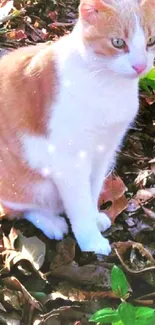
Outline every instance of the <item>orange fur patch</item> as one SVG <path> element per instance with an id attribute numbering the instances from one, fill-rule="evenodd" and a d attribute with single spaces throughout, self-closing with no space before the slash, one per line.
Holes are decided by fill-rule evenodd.
<path id="1" fill-rule="evenodd" d="M 155 36 L 155 0 L 146 0 L 142 5 L 140 9 L 141 11 L 141 23 L 144 29 L 146 36 L 147 40 L 150 37 Z"/>
<path id="2" fill-rule="evenodd" d="M 57 98 L 58 84 L 56 69 L 52 47 L 47 45 L 38 45 L 16 50 L 5 56 L 0 61 L 0 148 L 0 199 L 14 202 L 25 203 L 33 203 L 33 195 L 32 188 L 35 183 L 43 179 L 39 174 L 29 168 L 27 164 L 22 158 L 21 151 L 20 134 L 47 135 L 47 126 L 49 111 L 51 104 L 55 102 Z"/>

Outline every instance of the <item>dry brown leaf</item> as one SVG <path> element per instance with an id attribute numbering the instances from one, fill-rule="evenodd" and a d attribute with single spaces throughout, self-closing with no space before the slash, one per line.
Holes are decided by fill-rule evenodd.
<path id="1" fill-rule="evenodd" d="M 16 250 L 14 246 L 15 240 L 16 240 L 18 236 L 17 231 L 13 228 L 12 228 L 7 238 L 3 233 L 2 241 L 1 254 L 3 258 L 4 267 L 4 271 L 10 271 L 11 267 L 11 266 L 15 264 L 14 261 L 15 257 L 17 260 L 21 259 L 20 257 L 21 253 L 20 253 Z"/>
<path id="2" fill-rule="evenodd" d="M 149 163 L 151 165 L 151 169 L 154 174 L 155 174 L 155 158 L 154 158 L 150 160 Z"/>
<path id="3" fill-rule="evenodd" d="M 21 317 L 15 312 L 14 311 L 10 313 L 6 312 L 5 312 L 1 310 L 0 313 L 0 324 L 13 325 L 20 325 L 21 323 Z"/>
<path id="4" fill-rule="evenodd" d="M 127 189 L 124 183 L 120 177 L 113 174 L 110 174 L 106 180 L 105 179 L 103 191 L 101 191 L 100 200 L 99 198 L 99 203 L 100 205 L 108 201 L 112 201 L 112 202 L 116 200 L 122 196 Z"/>
<path id="5" fill-rule="evenodd" d="M 4 217 L 5 216 L 5 212 L 2 205 L 0 203 L 0 219 Z"/>
<path id="6" fill-rule="evenodd" d="M 151 173 L 150 170 L 141 170 L 135 180 L 135 183 L 136 185 L 141 187 L 142 189 L 146 184 L 148 176 L 150 176 Z"/>
<path id="7" fill-rule="evenodd" d="M 85 291 L 76 287 L 76 285 L 74 288 L 74 284 L 65 283 L 61 282 L 58 287 L 58 291 L 51 294 L 50 297 L 52 300 L 60 298 L 65 300 L 78 301 L 83 301 L 88 300 L 86 301 L 94 300 L 98 298 L 110 298 L 114 299 L 117 297 L 115 293 L 114 292 L 110 290 L 106 291 L 100 291 L 98 288 L 98 291 Z M 63 290 L 63 294 L 59 291 Z"/>
<path id="8" fill-rule="evenodd" d="M 43 264 L 45 259 L 46 249 L 45 243 L 44 243 L 40 240 L 36 236 L 27 238 L 20 233 L 18 238 L 19 240 L 18 244 L 18 248 L 21 253 L 23 259 L 27 259 L 34 265 L 35 269 L 39 270 Z"/>
<path id="9" fill-rule="evenodd" d="M 50 272 L 46 273 L 46 277 L 51 276 L 67 281 L 69 283 L 74 283 L 77 285 L 90 287 L 93 289 L 91 290 L 98 289 L 107 291 L 107 288 L 109 291 L 110 285 L 110 272 L 113 265 L 109 263 L 109 264 L 102 262 L 97 263 L 99 264 L 91 264 L 79 266 L 78 264 L 73 261 L 73 262 L 66 265 L 61 265 L 56 268 L 52 269 Z"/>
<path id="10" fill-rule="evenodd" d="M 154 221 L 155 221 L 155 212 L 150 209 L 143 207 L 143 210 L 148 217 Z"/>
<path id="11" fill-rule="evenodd" d="M 124 194 L 127 189 L 124 183 L 120 177 L 112 174 L 105 180 L 103 191 L 101 193 L 99 200 L 99 206 L 100 206 L 104 203 L 108 202 L 109 200 L 112 204 L 111 207 L 108 209 L 104 210 L 107 214 L 112 220 L 112 222 L 114 222 L 116 217 L 127 207 L 128 202 Z"/>
<path id="12" fill-rule="evenodd" d="M 136 198 L 141 202 L 145 202 L 149 200 L 155 196 L 155 188 L 149 189 L 145 188 L 145 189 L 138 190 L 136 194 Z"/>
<path id="13" fill-rule="evenodd" d="M 123 242 L 118 242 L 113 244 L 114 248 L 115 251 L 121 263 L 127 271 L 127 272 L 135 274 L 139 274 L 140 273 L 148 270 L 151 269 L 155 270 L 155 261 L 151 254 L 142 244 L 135 242 L 131 241 Z M 133 262 L 136 260 L 136 263 Z M 134 259 L 133 255 L 135 255 Z M 144 260 L 145 257 L 145 262 Z"/>
<path id="14" fill-rule="evenodd" d="M 5 289 L 1 292 L 1 298 L 3 294 L 3 299 L 7 305 L 11 307 L 16 310 L 22 310 L 22 302 L 23 304 L 22 296 L 21 292 L 17 291 L 13 291 L 7 288 L 3 288 Z"/>
<path id="15" fill-rule="evenodd" d="M 44 262 L 46 250 L 46 247 L 44 243 L 36 237 L 32 237 L 28 238 L 24 237 L 20 232 L 18 232 L 13 228 L 12 228 L 7 238 L 4 234 L 3 237 L 3 244 L 1 248 L 1 253 L 3 257 L 4 261 L 5 272 L 6 270 L 10 271 L 11 267 L 17 263 L 21 260 L 26 259 L 33 265 L 36 270 L 40 269 Z M 16 248 L 15 246 L 15 241 L 18 237 L 18 244 Z"/>
<path id="16" fill-rule="evenodd" d="M 32 296 L 30 294 L 17 278 L 13 277 L 8 277 L 2 280 L 3 285 L 4 285 L 8 288 L 12 290 L 20 291 L 23 295 L 25 299 L 25 301 L 29 303 L 29 304 L 33 306 L 33 308 L 38 310 L 42 311 L 41 304 Z"/>
<path id="17" fill-rule="evenodd" d="M 151 199 L 155 197 L 155 189 L 154 187 L 152 188 L 147 188 L 138 190 L 136 194 L 133 198 L 129 200 L 127 210 L 129 212 L 133 212 L 139 209 L 143 204 L 147 202 Z"/>
<path id="18" fill-rule="evenodd" d="M 56 11 L 50 11 L 47 13 L 47 17 L 51 19 L 53 21 L 57 21 L 58 19 L 58 12 Z"/>
<path id="19" fill-rule="evenodd" d="M 50 265 L 50 270 L 57 267 L 61 265 L 64 265 L 70 263 L 74 260 L 75 256 L 75 247 L 76 243 L 75 240 L 68 236 L 68 237 L 63 239 L 62 241 L 57 243 L 56 246 L 56 253 L 54 257 L 52 258 L 52 262 Z"/>
<path id="20" fill-rule="evenodd" d="M 24 31 L 25 30 L 12 30 L 8 32 L 7 33 L 7 37 L 12 40 L 19 40 L 26 39 L 27 37 L 27 36 Z"/>
<path id="21" fill-rule="evenodd" d="M 123 194 L 123 196 L 114 201 L 113 202 L 113 203 L 109 209 L 104 210 L 105 213 L 109 216 L 113 223 L 114 223 L 115 220 L 118 215 L 123 211 L 125 210 L 128 205 L 128 202 L 125 196 Z"/>

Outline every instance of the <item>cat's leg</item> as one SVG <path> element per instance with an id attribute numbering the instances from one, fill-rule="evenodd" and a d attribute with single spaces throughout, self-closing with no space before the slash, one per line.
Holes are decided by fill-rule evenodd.
<path id="1" fill-rule="evenodd" d="M 38 228 L 43 231 L 43 232 L 48 238 L 52 239 L 61 240 L 64 236 L 64 235 L 68 233 L 68 226 L 65 219 L 64 218 L 57 215 L 53 215 L 50 211 L 30 210 L 32 211 L 26 211 L 24 215 L 24 218 L 31 222 Z"/>
<path id="2" fill-rule="evenodd" d="M 106 158 L 101 155 L 100 157 L 96 157 L 95 165 L 94 166 L 92 175 L 91 180 L 91 185 L 92 195 L 95 206 L 98 209 L 98 202 L 101 191 L 103 187 L 104 182 L 107 176 L 107 173 L 109 165 L 109 159 Z M 104 231 L 108 229 L 111 225 L 111 221 L 109 217 L 103 212 L 99 212 L 99 210 L 98 213 L 96 217 L 97 219 L 97 223 L 100 230 L 100 231 Z"/>
<path id="3" fill-rule="evenodd" d="M 82 168 L 75 169 L 76 161 L 70 157 L 65 156 L 57 162 L 57 167 L 60 172 L 61 170 L 61 177 L 57 177 L 56 174 L 54 175 L 54 179 L 60 194 L 66 212 L 71 224 L 73 232 L 82 251 L 93 251 L 97 254 L 101 254 L 108 255 L 111 250 L 109 243 L 109 241 L 102 236 L 97 225 L 96 219 L 97 209 L 96 209 L 92 198 L 89 167 L 87 163 L 82 165 Z"/>

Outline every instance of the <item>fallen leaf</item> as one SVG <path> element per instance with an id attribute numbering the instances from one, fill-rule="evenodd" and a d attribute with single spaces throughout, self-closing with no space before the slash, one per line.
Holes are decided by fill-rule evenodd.
<path id="1" fill-rule="evenodd" d="M 135 196 L 128 201 L 127 211 L 129 212 L 133 212 L 139 209 L 143 204 L 148 202 L 151 199 L 155 197 L 155 189 L 154 187 L 152 188 L 147 188 L 138 190 Z"/>
<path id="2" fill-rule="evenodd" d="M 155 158 L 154 158 L 150 160 L 149 163 L 151 165 L 151 169 L 154 174 L 155 174 Z"/>
<path id="3" fill-rule="evenodd" d="M 100 208 L 102 204 L 110 201 L 111 203 L 111 205 L 109 209 L 104 210 L 105 213 L 111 218 L 112 222 L 114 222 L 116 217 L 127 207 L 128 203 L 128 202 L 124 194 L 124 193 L 127 189 L 124 183 L 120 177 L 113 174 L 112 174 L 108 176 L 108 177 L 105 181 L 103 189 L 101 192 L 99 200 L 99 206 Z"/>
<path id="4" fill-rule="evenodd" d="M 10 271 L 12 265 L 14 265 L 14 259 L 21 259 L 20 255 L 22 254 L 16 250 L 14 246 L 15 242 L 15 241 L 18 237 L 17 231 L 12 227 L 10 232 L 7 238 L 3 233 L 2 241 L 1 254 L 3 258 L 4 268 L 5 271 Z"/>
<path id="5" fill-rule="evenodd" d="M 105 213 L 109 216 L 113 223 L 114 223 L 114 222 L 116 218 L 121 212 L 125 210 L 128 205 L 128 201 L 124 195 L 123 196 L 114 201 L 113 202 L 113 203 L 109 209 L 104 210 Z"/>
<path id="6" fill-rule="evenodd" d="M 22 310 L 22 305 L 23 301 L 21 292 L 17 291 L 13 291 L 7 288 L 4 288 L 3 292 L 1 292 L 1 298 L 3 294 L 3 299 L 6 304 L 7 302 L 7 306 L 14 308 L 16 310 L 20 310 L 18 311 Z"/>
<path id="7" fill-rule="evenodd" d="M 138 186 L 142 187 L 143 188 L 146 184 L 148 176 L 150 176 L 151 173 L 150 170 L 141 170 L 135 180 L 135 184 Z"/>
<path id="8" fill-rule="evenodd" d="M 0 310 L 5 311 L 6 311 L 6 310 L 2 304 L 1 302 L 0 305 Z"/>
<path id="9" fill-rule="evenodd" d="M 51 20 L 56 21 L 57 21 L 58 17 L 58 12 L 56 11 L 49 11 L 47 14 L 47 18 L 48 16 Z"/>
<path id="10" fill-rule="evenodd" d="M 27 36 L 23 30 L 14 30 L 16 29 L 12 30 L 8 32 L 7 33 L 7 37 L 12 40 L 19 40 L 26 39 L 27 37 Z"/>
<path id="11" fill-rule="evenodd" d="M 21 319 L 18 314 L 14 312 L 8 313 L 9 312 L 0 311 L 0 324 L 13 325 L 20 325 L 21 323 Z"/>
<path id="12" fill-rule="evenodd" d="M 75 257 L 75 244 L 76 244 L 75 240 L 70 237 L 66 237 L 68 238 L 64 238 L 60 243 L 59 241 L 56 245 L 56 253 L 54 257 L 53 256 L 52 261 L 50 265 L 50 270 L 57 267 L 61 265 L 64 265 L 69 263 L 73 261 Z"/>
<path id="13" fill-rule="evenodd" d="M 98 289 L 107 291 L 107 288 L 109 291 L 110 285 L 110 272 L 113 265 L 109 263 L 109 264 L 102 262 L 97 263 L 99 264 L 91 264 L 80 266 L 76 263 L 74 261 L 66 265 L 61 265 L 56 268 L 52 269 L 50 272 L 46 273 L 46 276 L 53 276 L 57 278 L 62 278 L 60 279 L 65 280 L 70 283 L 70 282 L 82 286 L 86 286 L 93 289 Z"/>
<path id="14" fill-rule="evenodd" d="M 36 236 L 27 238 L 20 233 L 18 235 L 19 242 L 18 245 L 18 249 L 21 253 L 23 257 L 24 258 L 29 260 L 34 266 L 37 270 L 39 270 L 43 264 L 45 259 L 46 249 L 46 247 L 44 243 L 40 240 Z"/>
<path id="15" fill-rule="evenodd" d="M 155 270 L 155 260 L 152 256 L 150 252 L 141 244 L 136 242 L 131 241 L 123 242 L 119 241 L 121 242 L 114 243 L 113 246 L 117 256 L 119 259 L 121 263 L 128 273 L 138 274 L 147 270 L 151 269 Z"/>
<path id="16" fill-rule="evenodd" d="M 4 217 L 5 216 L 5 212 L 2 205 L 0 203 L 0 219 Z"/>
<path id="17" fill-rule="evenodd" d="M 150 209 L 143 207 L 143 210 L 148 217 L 154 221 L 155 221 L 155 212 Z"/>
<path id="18" fill-rule="evenodd" d="M 149 200 L 155 196 L 155 188 L 149 188 L 151 189 L 147 188 L 144 188 L 146 189 L 141 189 L 137 191 L 136 196 L 137 199 L 141 202 L 145 202 Z"/>
<path id="19" fill-rule="evenodd" d="M 31 295 L 26 289 L 20 282 L 18 279 L 12 276 L 13 277 L 8 277 L 1 280 L 4 286 L 12 290 L 19 291 L 22 293 L 25 299 L 25 302 L 27 302 L 31 305 L 34 307 L 32 308 L 42 311 L 41 304 L 32 296 Z"/>
<path id="20" fill-rule="evenodd" d="M 99 203 L 100 205 L 104 203 L 104 202 L 111 201 L 113 202 L 114 201 L 121 197 L 127 189 L 124 183 L 120 177 L 113 174 L 110 174 L 106 179 L 104 183 L 104 186 L 100 196 Z"/>

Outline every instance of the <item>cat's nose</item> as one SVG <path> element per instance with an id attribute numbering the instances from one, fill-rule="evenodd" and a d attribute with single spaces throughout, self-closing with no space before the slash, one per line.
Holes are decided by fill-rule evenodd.
<path id="1" fill-rule="evenodd" d="M 139 75 L 141 73 L 146 69 L 147 65 L 145 64 L 135 64 L 137 65 L 133 65 L 132 67 Z"/>

